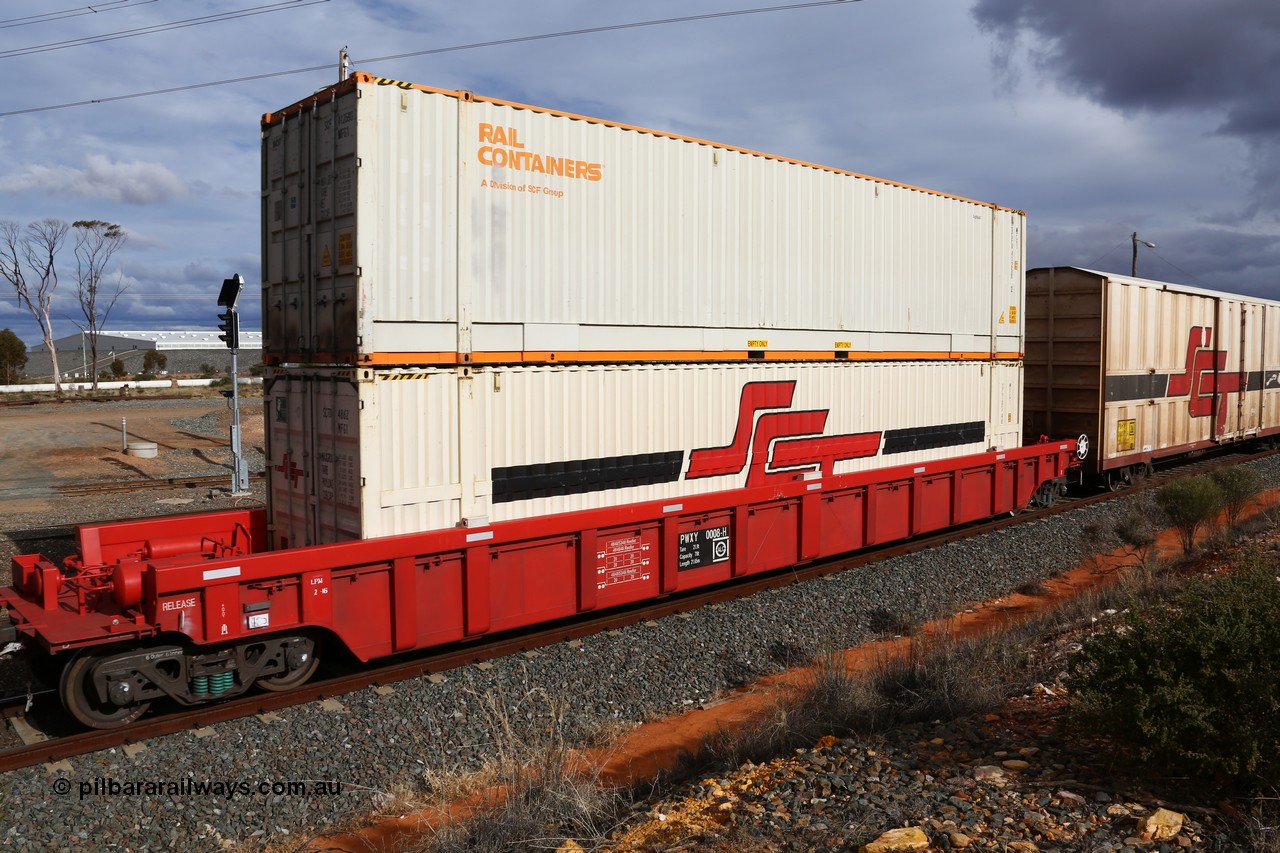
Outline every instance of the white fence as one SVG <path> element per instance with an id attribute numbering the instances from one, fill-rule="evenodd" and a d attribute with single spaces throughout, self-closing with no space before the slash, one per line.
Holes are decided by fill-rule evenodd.
<path id="1" fill-rule="evenodd" d="M 124 388 L 139 389 L 159 389 L 164 388 L 209 386 L 221 380 L 218 378 L 179 379 L 134 381 L 99 381 L 97 391 L 112 391 Z M 39 384 L 0 385 L 0 393 L 19 393 L 52 392 L 58 389 L 52 382 Z M 93 390 L 93 383 L 87 382 L 62 382 L 62 391 L 76 391 Z M 261 377 L 240 377 L 238 381 L 240 385 L 262 384 Z"/>

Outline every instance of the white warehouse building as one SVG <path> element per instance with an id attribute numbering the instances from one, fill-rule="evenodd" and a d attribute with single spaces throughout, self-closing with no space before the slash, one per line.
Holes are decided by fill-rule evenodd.
<path id="1" fill-rule="evenodd" d="M 177 330 L 173 331 L 102 331 L 98 337 L 98 350 L 100 357 L 103 353 L 138 350 L 176 351 L 225 349 L 225 343 L 220 339 L 218 330 Z M 54 340 L 54 347 L 60 352 L 79 350 L 88 346 L 86 334 L 79 333 Z M 242 328 L 240 332 L 240 350 L 262 350 L 262 331 L 247 331 Z M 42 343 L 31 348 L 30 352 L 48 352 Z"/>

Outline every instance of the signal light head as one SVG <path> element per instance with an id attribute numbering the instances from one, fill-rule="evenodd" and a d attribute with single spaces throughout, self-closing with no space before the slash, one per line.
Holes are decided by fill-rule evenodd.
<path id="1" fill-rule="evenodd" d="M 219 314 L 219 319 L 223 321 L 218 326 L 222 333 L 218 336 L 226 345 L 228 349 L 235 350 L 239 349 L 239 332 L 238 313 L 233 309 L 228 309 L 227 311 Z"/>

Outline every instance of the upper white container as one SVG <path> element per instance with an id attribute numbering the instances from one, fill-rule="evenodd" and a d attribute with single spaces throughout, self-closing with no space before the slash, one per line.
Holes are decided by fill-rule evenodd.
<path id="1" fill-rule="evenodd" d="M 278 363 L 331 363 L 368 365 L 827 358 L 1015 358 L 1020 356 L 1025 216 L 1019 211 L 704 141 L 359 74 L 263 119 L 264 359 Z"/>

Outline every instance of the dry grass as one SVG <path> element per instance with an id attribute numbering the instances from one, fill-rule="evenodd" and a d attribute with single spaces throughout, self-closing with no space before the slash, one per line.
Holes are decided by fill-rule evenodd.
<path id="1" fill-rule="evenodd" d="M 527 688 L 521 695 L 510 697 L 500 692 L 470 695 L 471 703 L 487 723 L 493 757 L 478 769 L 458 768 L 427 771 L 425 792 L 395 790 L 386 804 L 397 813 L 436 808 L 464 802 L 472 808 L 468 818 L 435 828 L 414 845 L 403 849 L 411 853 L 482 853 L 486 851 L 555 850 L 569 837 L 588 848 L 603 841 L 628 803 L 625 793 L 601 786 L 597 773 L 587 766 L 567 739 L 566 703 L 541 688 Z"/>
<path id="2" fill-rule="evenodd" d="M 1273 795 L 1268 797 L 1260 797 L 1250 802 L 1243 822 L 1245 829 L 1244 836 L 1252 853 L 1280 853 L 1280 790 Z"/>

